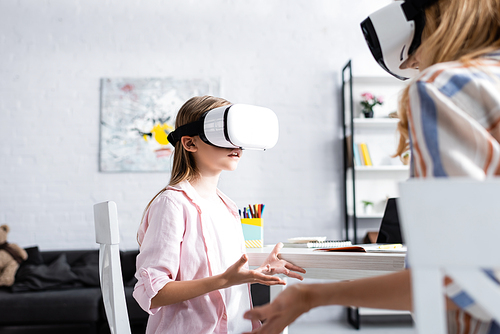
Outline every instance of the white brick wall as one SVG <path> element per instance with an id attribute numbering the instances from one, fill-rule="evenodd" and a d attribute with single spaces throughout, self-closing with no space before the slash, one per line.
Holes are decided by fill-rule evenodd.
<path id="1" fill-rule="evenodd" d="M 265 243 L 274 243 L 293 236 L 324 235 L 334 239 L 342 237 L 341 176 L 342 163 L 339 89 L 341 68 L 350 57 L 354 59 L 355 71 L 365 74 L 380 74 L 368 51 L 359 30 L 359 22 L 369 13 L 390 0 L 303 0 L 243 1 L 214 0 L 210 1 L 60 0 L 54 1 L 6 0 L 0 2 L 0 197 L 0 224 L 9 224 L 12 230 L 8 240 L 24 247 L 38 245 L 42 250 L 95 248 L 92 205 L 97 202 L 114 199 L 118 204 L 123 249 L 136 249 L 135 234 L 143 209 L 151 197 L 169 181 L 168 173 L 98 173 L 99 129 L 99 78 L 104 77 L 176 77 L 183 78 L 220 77 L 222 84 L 222 96 L 234 102 L 249 103 L 271 107 L 279 116 L 281 127 L 280 141 L 274 149 L 264 152 L 246 152 L 237 171 L 221 175 L 220 188 L 242 207 L 250 203 L 265 203 Z"/>

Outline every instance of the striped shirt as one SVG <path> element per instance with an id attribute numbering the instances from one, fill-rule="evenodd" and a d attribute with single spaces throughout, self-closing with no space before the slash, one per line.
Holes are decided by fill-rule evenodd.
<path id="1" fill-rule="evenodd" d="M 412 176 L 425 178 L 442 177 L 469 177 L 480 180 L 500 175 L 500 52 L 485 56 L 471 65 L 455 62 L 437 64 L 423 71 L 410 87 L 410 109 L 408 113 L 410 144 L 412 155 L 411 172 Z M 445 290 L 447 295 L 461 310 L 448 312 L 448 333 L 471 333 L 500 334 L 500 327 L 487 312 L 450 279 L 446 279 Z M 500 271 L 485 270 L 485 274 L 500 285 Z"/>

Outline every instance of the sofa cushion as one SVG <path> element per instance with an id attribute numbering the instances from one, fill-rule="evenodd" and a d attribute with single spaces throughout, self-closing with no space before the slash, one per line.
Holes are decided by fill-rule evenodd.
<path id="1" fill-rule="evenodd" d="M 23 264 L 18 270 L 16 274 L 16 280 L 12 288 L 13 292 L 35 291 L 61 289 L 76 288 L 82 286 L 95 287 L 99 287 L 99 256 L 97 251 L 88 251 L 86 252 L 61 252 L 55 257 L 47 257 L 48 260 L 53 260 L 49 263 L 35 264 Z"/>
<path id="2" fill-rule="evenodd" d="M 45 251 L 41 251 L 40 253 L 43 259 L 43 262 L 47 264 L 52 262 L 63 253 L 66 255 L 67 261 L 70 265 L 71 266 L 76 261 L 77 261 L 82 258 L 80 257 L 87 255 L 90 251 L 90 253 L 94 253 L 98 255 L 99 251 L 100 250 L 97 249 L 93 250 L 75 250 Z"/>
<path id="3" fill-rule="evenodd" d="M 80 282 L 87 286 L 94 287 L 100 287 L 99 276 L 99 254 L 96 252 L 87 252 L 81 256 L 71 264 L 71 271 L 76 274 Z"/>
<path id="4" fill-rule="evenodd" d="M 124 284 L 127 286 L 134 286 L 136 281 L 134 278 L 134 275 L 136 271 L 136 258 L 139 252 L 138 250 L 133 250 L 129 251 L 120 251 L 120 259 Z"/>
<path id="5" fill-rule="evenodd" d="M 16 275 L 16 280 L 12 288 L 12 292 L 20 292 L 32 290 L 32 291 L 54 289 L 58 289 L 66 286 L 71 285 L 79 279 L 71 270 L 71 268 L 67 262 L 65 254 L 63 253 L 51 263 L 47 265 L 46 264 L 36 265 L 26 265 L 19 269 Z"/>
<path id="6" fill-rule="evenodd" d="M 27 253 L 28 257 L 21 265 L 28 265 L 26 264 L 38 265 L 43 264 L 43 259 L 38 247 L 39 246 L 35 246 L 26 248 L 24 249 Z"/>
<path id="7" fill-rule="evenodd" d="M 102 298 L 100 288 L 77 288 L 79 289 L 58 290 L 31 292 L 22 292 L 14 293 L 4 289 L 0 290 L 0 302 L 0 324 L 7 324 L 24 323 L 22 324 L 36 323 L 40 324 L 47 323 L 66 323 L 95 322 L 99 320 L 99 306 Z"/>

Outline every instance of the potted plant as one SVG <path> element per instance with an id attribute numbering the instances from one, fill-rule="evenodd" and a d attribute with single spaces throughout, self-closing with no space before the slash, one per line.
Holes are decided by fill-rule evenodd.
<path id="1" fill-rule="evenodd" d="M 409 165 L 410 161 L 410 151 L 406 151 L 400 158 L 404 166 L 405 165 Z"/>
<path id="2" fill-rule="evenodd" d="M 372 211 L 374 203 L 370 201 L 364 200 L 362 200 L 363 206 L 363 210 L 365 214 L 370 214 Z"/>
<path id="3" fill-rule="evenodd" d="M 382 97 L 378 97 L 368 92 L 364 92 L 366 93 L 361 94 L 362 99 L 360 103 L 361 103 L 362 107 L 362 114 L 363 112 L 365 118 L 373 118 L 373 107 L 377 105 L 382 105 L 383 101 Z"/>

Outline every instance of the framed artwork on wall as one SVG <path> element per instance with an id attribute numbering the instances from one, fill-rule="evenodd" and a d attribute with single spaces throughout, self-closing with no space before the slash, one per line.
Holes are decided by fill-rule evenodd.
<path id="1" fill-rule="evenodd" d="M 174 130 L 175 117 L 180 107 L 190 98 L 194 96 L 208 95 L 219 96 L 220 82 L 216 79 L 197 79 L 185 80 L 173 78 L 101 78 L 101 85 L 99 171 L 104 172 L 169 172 L 171 168 L 171 156 L 174 149 L 167 139 L 168 134 Z"/>

